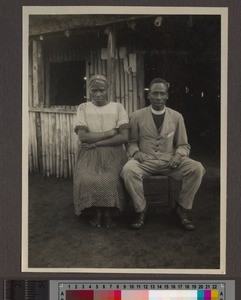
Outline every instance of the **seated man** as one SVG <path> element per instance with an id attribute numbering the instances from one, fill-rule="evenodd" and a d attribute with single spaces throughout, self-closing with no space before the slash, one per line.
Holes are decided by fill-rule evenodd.
<path id="1" fill-rule="evenodd" d="M 150 84 L 148 98 L 151 104 L 151 106 L 135 111 L 130 118 L 130 140 L 127 149 L 128 153 L 131 158 L 124 166 L 121 175 L 124 180 L 126 188 L 131 196 L 137 216 L 135 221 L 130 225 L 134 229 L 141 229 L 144 225 L 146 210 L 146 200 L 144 196 L 143 183 L 143 178 L 150 175 L 159 174 L 165 175 L 182 182 L 182 188 L 176 203 L 175 213 L 182 227 L 187 230 L 194 230 L 195 226 L 188 216 L 187 211 L 191 210 L 195 195 L 199 188 L 205 171 L 201 163 L 189 158 L 190 149 L 190 145 L 188 144 L 186 131 L 182 115 L 176 111 L 165 106 L 168 95 L 168 84 L 164 79 L 156 78 Z"/>

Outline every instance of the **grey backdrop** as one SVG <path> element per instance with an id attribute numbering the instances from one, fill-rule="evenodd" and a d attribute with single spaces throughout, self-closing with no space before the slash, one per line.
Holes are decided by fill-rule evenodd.
<path id="1" fill-rule="evenodd" d="M 237 289 L 236 299 L 241 299 L 241 191 L 241 127 L 240 123 L 241 109 L 241 16 L 241 3 L 237 0 L 199 0 L 167 0 L 163 1 L 145 0 L 127 0 L 123 1 L 109 0 L 80 1 L 62 0 L 33 0 L 29 1 L 13 0 L 1 0 L 0 5 L 0 113 L 0 216 L 0 279 L 83 279 L 87 280 L 94 279 L 164 279 L 236 279 Z M 60 5 L 105 5 L 180 6 L 202 6 L 229 7 L 228 90 L 228 168 L 227 177 L 228 189 L 227 200 L 228 204 L 227 215 L 227 262 L 226 275 L 219 276 L 215 275 L 138 275 L 118 274 L 114 275 L 104 274 L 75 274 L 33 273 L 21 273 L 21 173 L 22 113 L 21 108 L 22 98 L 22 9 L 22 5 Z"/>

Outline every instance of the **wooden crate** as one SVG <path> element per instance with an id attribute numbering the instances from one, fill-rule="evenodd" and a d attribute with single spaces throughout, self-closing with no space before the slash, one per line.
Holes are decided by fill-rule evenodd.
<path id="1" fill-rule="evenodd" d="M 147 204 L 151 204 L 171 208 L 175 206 L 175 202 L 177 198 L 178 200 L 178 196 L 180 189 L 180 183 L 177 182 L 167 176 L 159 175 L 152 175 L 154 176 L 149 176 L 145 178 L 144 178 L 143 182 L 144 192 L 147 202 Z"/>

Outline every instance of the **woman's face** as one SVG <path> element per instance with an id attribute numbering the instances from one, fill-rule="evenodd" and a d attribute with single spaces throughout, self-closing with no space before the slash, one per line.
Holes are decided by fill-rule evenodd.
<path id="1" fill-rule="evenodd" d="M 90 97 L 92 102 L 97 106 L 102 106 L 106 104 L 107 102 L 107 87 L 103 84 L 93 84 L 90 88 Z"/>

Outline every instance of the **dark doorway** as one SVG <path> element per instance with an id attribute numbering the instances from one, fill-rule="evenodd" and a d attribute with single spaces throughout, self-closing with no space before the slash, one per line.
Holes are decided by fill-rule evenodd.
<path id="1" fill-rule="evenodd" d="M 195 58 L 195 53 L 191 53 L 192 57 L 186 53 L 147 53 L 145 57 L 145 76 L 146 98 L 146 105 L 150 105 L 147 96 L 150 81 L 157 76 L 165 79 L 170 83 L 169 92 L 169 98 L 167 102 L 167 106 L 178 111 L 183 115 L 191 145 L 198 150 L 203 147 L 212 147 L 216 154 L 219 152 L 220 140 L 220 62 L 219 58 L 204 54 L 202 58 Z"/>
<path id="2" fill-rule="evenodd" d="M 78 105 L 83 102 L 86 102 L 86 83 L 85 79 L 86 73 L 85 66 L 85 62 L 81 61 L 76 62 L 72 62 L 50 63 L 50 102 L 51 106 L 56 105 L 67 105 L 71 106 Z"/>
<path id="3" fill-rule="evenodd" d="M 163 24 L 155 29 L 145 28 L 145 44 L 149 51 L 146 51 L 145 60 L 145 88 L 148 88 L 151 80 L 155 77 L 160 77 L 165 79 L 170 83 L 169 96 L 167 106 L 180 112 L 184 117 L 190 144 L 195 151 L 210 150 L 218 155 L 220 150 L 220 101 L 221 97 L 220 86 L 221 69 L 220 68 L 221 54 L 220 50 L 221 45 L 220 16 L 182 16 L 168 17 L 168 16 L 163 19 Z M 146 105 L 150 104 L 146 96 Z"/>

